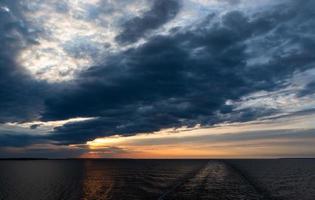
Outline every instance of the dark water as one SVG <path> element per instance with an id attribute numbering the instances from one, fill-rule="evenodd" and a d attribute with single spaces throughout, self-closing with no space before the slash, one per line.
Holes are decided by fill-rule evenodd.
<path id="1" fill-rule="evenodd" d="M 273 200 L 315 200 L 315 159 L 276 159 L 252 160 L 229 160 L 225 161 L 230 164 L 229 165 L 234 167 L 248 179 L 251 183 L 255 185 L 259 192 L 265 194 L 266 197 Z"/>
<path id="2" fill-rule="evenodd" d="M 129 200 L 135 199 L 140 200 L 161 199 L 214 199 L 249 200 L 253 199 L 258 200 L 262 198 L 248 182 L 223 162 L 203 160 L 38 160 L 18 161 L 0 161 L 0 199 L 7 200 L 57 200 L 61 199 L 68 200 L 77 200 L 82 199 L 87 200 L 124 199 Z"/>

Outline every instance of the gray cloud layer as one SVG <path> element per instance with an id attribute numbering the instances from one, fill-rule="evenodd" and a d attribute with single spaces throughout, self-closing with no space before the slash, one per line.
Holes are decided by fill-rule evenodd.
<path id="1" fill-rule="evenodd" d="M 145 13 L 140 17 L 136 17 L 126 21 L 123 27 L 122 33 L 115 38 L 120 42 L 125 43 L 129 43 L 134 42 L 145 35 L 148 31 L 153 30 L 159 27 L 175 17 L 178 12 L 180 8 L 180 4 L 178 0 L 155 0 L 151 9 Z"/>

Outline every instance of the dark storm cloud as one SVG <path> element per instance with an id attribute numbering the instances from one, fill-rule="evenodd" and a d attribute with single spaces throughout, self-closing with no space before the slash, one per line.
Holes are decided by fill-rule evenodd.
<path id="1" fill-rule="evenodd" d="M 308 84 L 307 85 L 299 94 L 301 96 L 305 96 L 310 94 L 314 94 L 315 92 L 315 81 L 312 82 Z"/>
<path id="2" fill-rule="evenodd" d="M 133 18 L 125 22 L 123 25 L 121 34 L 116 37 L 116 40 L 122 43 L 129 43 L 136 42 L 140 38 L 145 35 L 148 31 L 156 29 L 170 20 L 174 18 L 180 9 L 180 4 L 179 0 L 154 0 L 152 8 L 148 11 L 143 14 L 142 16 Z"/>
<path id="3" fill-rule="evenodd" d="M 30 126 L 30 129 L 35 129 L 41 126 L 40 124 L 34 124 Z"/>
<path id="4" fill-rule="evenodd" d="M 9 30 L 5 25 L 12 19 L 1 20 L 1 43 L 9 45 L 1 47 L 0 56 L 0 122 L 31 120 L 40 116 L 43 121 L 67 119 L 77 117 L 98 117 L 93 120 L 69 123 L 54 130 L 45 140 L 52 140 L 61 144 L 83 143 L 98 137 L 118 134 L 131 135 L 143 132 L 157 131 L 163 128 L 202 125 L 210 125 L 225 121 L 247 121 L 278 112 L 275 110 L 253 109 L 233 111 L 233 105 L 227 105 L 226 100 L 239 100 L 244 95 L 261 90 L 274 91 L 284 86 L 285 81 L 298 70 L 302 71 L 312 68 L 315 60 L 314 20 L 314 1 L 304 1 L 300 3 L 293 1 L 287 1 L 279 6 L 258 12 L 250 17 L 241 11 L 228 12 L 223 17 L 214 15 L 188 29 L 183 27 L 172 30 L 170 34 L 151 36 L 146 43 L 107 58 L 106 64 L 95 66 L 83 72 L 74 80 L 51 91 L 52 85 L 48 86 L 32 79 L 14 62 L 15 50 L 10 54 L 5 52 L 13 46 L 18 48 L 21 40 L 29 37 L 27 32 L 19 31 L 23 37 L 13 40 L 18 43 L 9 43 L 7 37 Z M 135 42 L 149 31 L 156 29 L 175 17 L 180 7 L 178 1 L 155 1 L 151 9 L 142 16 L 126 22 L 117 40 L 123 43 Z M 2 140 L 14 141 L 7 144 L 14 144 L 15 137 L 4 135 Z M 32 136 L 33 141 L 43 140 L 43 136 Z M 264 55 L 263 62 L 254 61 Z M 298 49 L 291 48 L 298 46 Z"/>
<path id="5" fill-rule="evenodd" d="M 43 140 L 38 136 L 34 136 L 25 134 L 17 134 L 19 133 L 12 134 L 12 132 L 3 132 L 2 130 L 0 137 L 1 148 L 2 147 L 22 147 L 38 143 L 45 141 Z"/>
<path id="6" fill-rule="evenodd" d="M 25 121 L 35 119 L 39 117 L 39 113 L 42 105 L 42 96 L 47 88 L 45 84 L 35 81 L 28 75 L 26 71 L 19 66 L 16 62 L 16 56 L 20 48 L 24 48 L 24 45 L 37 43 L 34 40 L 34 33 L 30 33 L 25 22 L 24 22 L 17 9 L 14 13 L 11 13 L 16 9 L 15 0 L 8 3 L 5 0 L 0 6 L 6 6 L 12 11 L 0 11 L 0 42 L 1 46 L 0 51 L 0 123 L 16 121 Z"/>
<path id="7" fill-rule="evenodd" d="M 19 122 L 33 120 L 39 118 L 42 108 L 42 104 L 43 100 L 42 97 L 45 92 L 46 87 L 44 85 L 40 84 L 33 80 L 20 69 L 11 59 L 0 55 L 0 119 L 0 123 L 9 122 Z"/>
<path id="8" fill-rule="evenodd" d="M 305 20 L 314 18 L 314 12 L 308 8 L 315 3 L 308 1 L 301 5 L 291 0 L 280 6 L 263 12 L 258 13 L 250 18 L 240 11 L 228 12 L 220 22 L 213 22 L 210 17 L 194 30 L 179 29 L 175 30 L 169 35 L 151 37 L 149 41 L 140 47 L 131 49 L 110 58 L 106 65 L 93 67 L 81 74 L 75 87 L 71 86 L 60 95 L 46 100 L 46 111 L 43 116 L 43 120 L 65 119 L 79 116 L 84 117 L 100 116 L 99 118 L 85 122 L 72 123 L 55 129 L 50 138 L 65 143 L 81 143 L 97 137 L 118 134 L 132 135 L 141 132 L 149 132 L 171 127 L 177 127 L 185 125 L 192 126 L 197 124 L 208 125 L 224 121 L 247 121 L 271 114 L 276 114 L 277 110 L 250 109 L 233 112 L 233 107 L 225 104 L 226 100 L 237 100 L 242 96 L 249 93 L 262 90 L 273 91 L 283 87 L 283 83 L 297 70 L 302 70 L 310 69 L 315 60 L 315 56 L 309 52 L 315 51 L 313 37 L 304 36 L 307 32 L 313 35 L 313 20 Z M 248 59 L 272 52 L 266 62 L 247 64 Z M 298 44 L 299 50 L 286 51 L 285 49 Z"/>

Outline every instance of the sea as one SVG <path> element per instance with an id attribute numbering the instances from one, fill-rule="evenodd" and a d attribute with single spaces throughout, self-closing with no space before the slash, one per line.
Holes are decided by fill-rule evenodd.
<path id="1" fill-rule="evenodd" d="M 208 160 L 153 160 L 145 159 L 141 160 L 133 159 L 66 159 L 62 160 L 0 160 L 0 199 L 3 200 L 152 200 L 195 200 L 257 200 L 272 199 L 272 195 L 265 189 L 259 186 L 244 172 L 236 167 L 245 164 L 240 161 Z M 253 161 L 251 165 L 255 167 L 257 162 Z"/>

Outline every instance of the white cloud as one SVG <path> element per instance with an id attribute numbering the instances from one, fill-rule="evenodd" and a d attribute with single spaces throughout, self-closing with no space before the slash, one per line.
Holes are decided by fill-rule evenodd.
<path id="1" fill-rule="evenodd" d="M 138 15 L 145 11 L 149 6 L 142 1 L 134 2 L 135 1 L 125 2 L 125 6 L 121 6 L 122 1 L 110 1 L 106 4 L 102 5 L 102 1 L 97 0 L 51 1 L 37 1 L 27 0 L 22 3 L 24 16 L 32 28 L 38 32 L 37 40 L 37 44 L 30 45 L 21 51 L 18 57 L 18 62 L 28 70 L 35 78 L 52 82 L 66 81 L 74 78 L 77 73 L 93 65 L 96 65 L 103 61 L 106 56 L 114 52 L 119 51 L 119 47 L 116 43 L 114 39 L 119 32 L 119 27 L 121 20 L 131 16 Z M 74 56 L 68 49 L 73 48 L 80 52 L 80 56 Z M 86 52 L 90 50 L 94 47 L 93 54 Z"/>
<path id="2" fill-rule="evenodd" d="M 10 9 L 8 7 L 4 6 L 0 6 L 0 11 L 6 12 L 10 12 Z"/>
<path id="3" fill-rule="evenodd" d="M 291 113 L 310 109 L 315 108 L 315 94 L 311 95 L 303 96 L 299 96 L 299 92 L 301 92 L 315 77 L 315 70 L 311 69 L 304 72 L 296 72 L 291 78 L 286 80 L 287 87 L 282 88 L 275 91 L 260 91 L 247 95 L 243 97 L 238 101 L 234 102 L 229 100 L 227 103 L 229 105 L 235 105 L 235 111 L 249 108 L 272 109 L 276 109 L 280 113 Z"/>
<path id="4" fill-rule="evenodd" d="M 56 127 L 62 126 L 68 123 L 80 122 L 85 121 L 96 119 L 95 117 L 81 118 L 77 117 L 79 118 L 72 118 L 64 120 L 52 121 L 45 121 L 47 122 L 41 121 L 36 121 L 21 123 L 14 122 L 6 123 L 0 126 L 0 130 L 4 131 L 17 132 L 23 132 L 27 134 L 38 135 L 45 135 L 50 133 Z M 34 130 L 30 131 L 30 130 L 33 125 L 39 126 Z"/>

